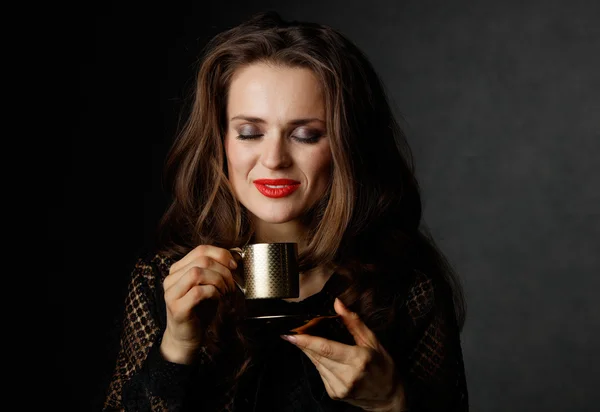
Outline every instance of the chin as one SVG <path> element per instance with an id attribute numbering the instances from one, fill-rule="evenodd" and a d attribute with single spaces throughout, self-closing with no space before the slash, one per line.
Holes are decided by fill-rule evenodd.
<path id="1" fill-rule="evenodd" d="M 258 202 L 253 204 L 248 204 L 247 210 L 258 219 L 266 223 L 273 224 L 282 224 L 294 221 L 300 218 L 302 214 L 302 210 L 300 210 L 292 204 L 273 204 L 269 202 Z"/>
<path id="2" fill-rule="evenodd" d="M 266 223 L 273 224 L 282 224 L 297 220 L 298 216 L 294 215 L 284 214 L 276 214 L 254 213 L 251 211 L 255 216 L 258 219 Z"/>

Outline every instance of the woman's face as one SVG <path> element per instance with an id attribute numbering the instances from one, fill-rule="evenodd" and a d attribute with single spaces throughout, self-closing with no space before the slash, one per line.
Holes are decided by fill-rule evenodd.
<path id="1" fill-rule="evenodd" d="M 331 158 L 330 144 L 326 129 L 324 100 L 319 82 L 310 69 L 275 66 L 261 63 L 250 65 L 238 70 L 233 76 L 230 86 L 227 105 L 227 131 L 224 141 L 228 168 L 228 177 L 237 198 L 256 218 L 268 223 L 285 223 L 298 219 L 325 194 L 330 176 Z"/>

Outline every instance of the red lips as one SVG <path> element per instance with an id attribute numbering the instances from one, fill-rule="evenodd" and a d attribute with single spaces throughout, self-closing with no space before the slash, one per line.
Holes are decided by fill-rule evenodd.
<path id="1" fill-rule="evenodd" d="M 254 184 L 259 192 L 265 196 L 271 198 L 279 198 L 287 196 L 291 194 L 299 188 L 300 182 L 290 179 L 258 179 L 253 181 Z"/>

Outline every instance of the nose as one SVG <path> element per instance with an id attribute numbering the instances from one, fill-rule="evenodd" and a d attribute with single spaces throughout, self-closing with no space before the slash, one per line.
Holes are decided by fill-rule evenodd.
<path id="1" fill-rule="evenodd" d="M 291 164 L 291 157 L 284 136 L 278 136 L 264 139 L 261 149 L 260 159 L 264 167 L 271 169 L 279 169 L 289 167 Z"/>

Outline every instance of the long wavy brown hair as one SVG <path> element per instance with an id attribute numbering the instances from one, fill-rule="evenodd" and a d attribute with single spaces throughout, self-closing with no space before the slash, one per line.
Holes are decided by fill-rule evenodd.
<path id="1" fill-rule="evenodd" d="M 390 282 L 399 285 L 418 269 L 449 288 L 458 325 L 463 328 L 465 306 L 460 282 L 448 261 L 436 245 L 422 221 L 422 207 L 419 186 L 416 179 L 411 151 L 388 102 L 382 83 L 365 55 L 345 36 L 330 27 L 311 23 L 283 20 L 274 12 L 260 14 L 216 36 L 207 46 L 201 58 L 189 114 L 167 157 L 165 178 L 173 199 L 160 222 L 159 237 L 162 252 L 177 259 L 199 244 L 210 244 L 225 248 L 240 246 L 252 239 L 253 229 L 246 211 L 236 199 L 228 180 L 223 140 L 227 126 L 225 113 L 229 87 L 233 74 L 242 67 L 259 62 L 311 69 L 322 85 L 325 100 L 327 132 L 332 153 L 331 183 L 327 195 L 306 214 L 307 246 L 300 254 L 300 266 L 303 271 L 318 266 L 333 266 L 353 284 L 342 299 L 375 329 L 383 328 L 395 318 L 387 309 L 390 299 L 384 292 Z"/>

